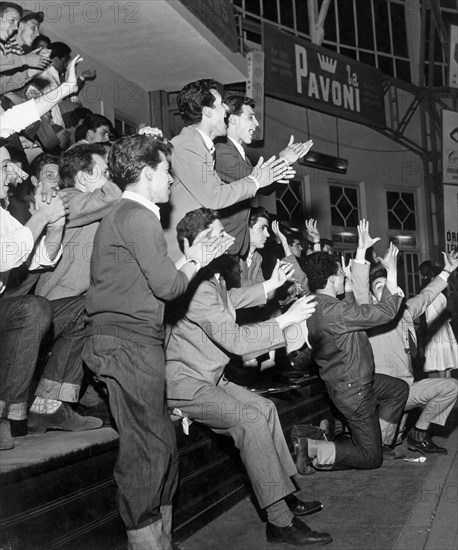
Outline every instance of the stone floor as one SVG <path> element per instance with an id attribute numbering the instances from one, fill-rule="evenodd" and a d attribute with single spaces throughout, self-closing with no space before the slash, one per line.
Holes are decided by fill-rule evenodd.
<path id="1" fill-rule="evenodd" d="M 320 472 L 306 477 L 301 481 L 301 496 L 322 501 L 325 507 L 320 513 L 306 517 L 306 522 L 315 529 L 329 531 L 335 540 L 325 548 L 332 550 L 454 550 L 458 549 L 457 530 L 458 506 L 457 494 L 458 482 L 458 409 L 454 409 L 445 428 L 437 431 L 436 442 L 448 448 L 448 456 L 432 455 L 423 463 L 400 460 L 385 462 L 380 469 L 371 471 Z M 294 547 L 284 544 L 270 544 L 266 542 L 264 524 L 251 500 L 246 499 L 180 544 L 181 550 L 287 550 Z M 406 452 L 407 458 L 418 458 L 421 454 L 408 451 L 405 443 L 399 448 Z"/>

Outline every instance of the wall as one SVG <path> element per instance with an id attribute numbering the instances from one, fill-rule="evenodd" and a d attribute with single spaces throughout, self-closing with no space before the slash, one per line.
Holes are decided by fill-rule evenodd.
<path id="1" fill-rule="evenodd" d="M 319 220 L 323 237 L 330 237 L 331 216 L 329 202 L 329 180 L 338 180 L 342 182 L 364 182 L 365 200 L 363 195 L 360 215 L 366 217 L 371 222 L 371 234 L 382 237 L 381 248 L 388 245 L 388 223 L 386 209 L 386 188 L 413 190 L 417 190 L 417 226 L 419 234 L 419 250 L 422 256 L 428 254 L 429 248 L 425 226 L 425 211 L 423 185 L 423 169 L 420 157 L 376 131 L 357 123 L 339 119 L 338 125 L 339 137 L 339 156 L 349 160 L 347 175 L 335 174 L 302 166 L 296 164 L 297 177 L 309 176 L 311 204 L 307 206 L 307 215 Z M 296 141 L 304 141 L 310 138 L 314 140 L 314 149 L 319 152 L 337 156 L 336 132 L 336 118 L 314 111 L 308 111 L 309 130 L 307 126 L 307 116 L 304 108 L 266 97 L 265 110 L 265 139 L 262 147 L 248 147 L 248 154 L 254 161 L 261 154 L 267 158 L 273 154 L 277 154 L 286 145 L 291 134 L 294 134 Z M 275 212 L 275 194 L 261 198 L 262 205 Z"/>
<path id="2" fill-rule="evenodd" d="M 149 104 L 147 91 L 107 67 L 101 62 L 96 60 L 83 51 L 61 37 L 56 35 L 50 31 L 51 25 L 42 24 L 41 32 L 49 37 L 54 41 L 63 41 L 69 45 L 72 50 L 72 56 L 79 54 L 84 58 L 78 69 L 79 74 L 86 69 L 93 68 L 97 70 L 97 79 L 91 82 L 87 82 L 79 96 L 83 106 L 101 114 L 103 107 L 103 114 L 114 123 L 114 110 L 119 111 L 129 119 L 138 124 L 143 122 L 149 124 Z"/>

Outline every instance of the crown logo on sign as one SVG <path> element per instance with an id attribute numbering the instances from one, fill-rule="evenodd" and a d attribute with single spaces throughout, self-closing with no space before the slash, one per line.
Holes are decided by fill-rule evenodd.
<path id="1" fill-rule="evenodd" d="M 337 60 L 331 58 L 321 54 L 317 54 L 318 56 L 319 62 L 322 70 L 329 72 L 333 74 L 335 73 L 337 65 Z"/>

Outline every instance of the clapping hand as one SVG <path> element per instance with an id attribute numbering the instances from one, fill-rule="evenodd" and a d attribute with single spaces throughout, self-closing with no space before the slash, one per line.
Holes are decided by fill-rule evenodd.
<path id="1" fill-rule="evenodd" d="M 214 260 L 225 253 L 235 241 L 235 238 L 230 235 L 225 233 L 216 237 L 210 237 L 213 228 L 207 228 L 198 234 L 194 241 L 192 246 L 189 245 L 188 239 L 184 238 L 184 251 L 186 258 L 199 262 L 202 267 L 206 266 Z"/>
<path id="2" fill-rule="evenodd" d="M 294 144 L 294 137 L 292 134 L 287 147 L 278 154 L 282 158 L 290 164 L 292 164 L 298 160 L 306 155 L 313 145 L 313 140 L 308 140 L 307 142 L 303 143 L 298 142 Z"/>

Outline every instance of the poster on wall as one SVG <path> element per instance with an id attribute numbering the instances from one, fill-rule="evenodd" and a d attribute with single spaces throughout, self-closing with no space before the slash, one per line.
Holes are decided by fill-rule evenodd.
<path id="1" fill-rule="evenodd" d="M 458 113 L 454 111 L 442 110 L 442 143 L 443 165 L 443 183 L 458 185 Z"/>
<path id="2" fill-rule="evenodd" d="M 379 70 L 313 44 L 306 40 L 280 31 L 267 24 L 263 24 L 263 47 L 265 54 L 265 94 L 289 102 L 311 108 L 336 116 L 372 126 L 382 127 L 386 126 L 383 86 L 383 75 Z"/>
<path id="3" fill-rule="evenodd" d="M 444 185 L 444 217 L 445 235 L 446 253 L 450 253 L 454 250 L 458 249 L 458 186 Z"/>
<path id="4" fill-rule="evenodd" d="M 458 88 L 458 26 L 454 25 L 450 25 L 450 34 L 449 71 L 449 86 L 452 87 Z"/>

